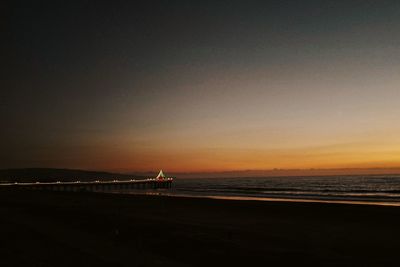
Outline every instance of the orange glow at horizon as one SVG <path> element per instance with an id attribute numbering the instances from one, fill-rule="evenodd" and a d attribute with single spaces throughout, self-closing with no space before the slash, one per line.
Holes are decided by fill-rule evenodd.
<path id="1" fill-rule="evenodd" d="M 76 168 L 121 171 L 150 171 L 162 168 L 172 172 L 208 172 L 254 170 L 283 169 L 309 169 L 314 168 L 318 169 L 353 168 L 392 168 L 400 166 L 400 143 L 386 142 L 378 143 L 348 143 L 326 146 L 290 148 L 275 148 L 271 149 L 230 147 L 223 148 L 215 147 L 206 148 L 202 147 L 184 147 L 178 150 L 179 144 L 159 144 L 159 147 L 149 147 L 137 145 L 132 150 L 127 146 L 99 148 L 98 153 L 84 155 L 69 162 L 70 166 Z"/>

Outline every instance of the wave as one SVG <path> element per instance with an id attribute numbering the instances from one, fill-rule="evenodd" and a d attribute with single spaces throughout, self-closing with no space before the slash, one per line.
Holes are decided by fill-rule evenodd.
<path id="1" fill-rule="evenodd" d="M 362 176 L 364 177 L 318 177 L 286 178 L 253 178 L 231 179 L 205 179 L 177 181 L 173 191 L 176 193 L 183 193 L 196 195 L 221 196 L 230 196 L 263 197 L 267 198 L 272 197 L 297 198 L 318 199 L 336 199 L 369 200 L 396 201 L 400 202 L 400 176 L 390 177 Z"/>

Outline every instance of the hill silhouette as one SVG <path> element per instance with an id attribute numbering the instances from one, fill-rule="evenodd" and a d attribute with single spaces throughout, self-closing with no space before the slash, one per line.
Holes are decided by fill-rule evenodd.
<path id="1" fill-rule="evenodd" d="M 106 180 L 111 180 L 116 179 L 125 180 L 135 178 L 146 178 L 142 176 L 105 172 L 68 169 L 42 168 L 24 168 L 22 169 L 6 169 L 0 170 L 0 182 L 44 182 L 67 181 L 77 181 L 75 180 L 83 181 Z"/>

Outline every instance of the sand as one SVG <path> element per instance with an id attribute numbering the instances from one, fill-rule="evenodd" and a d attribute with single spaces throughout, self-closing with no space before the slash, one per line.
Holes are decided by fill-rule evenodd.
<path id="1" fill-rule="evenodd" d="M 400 207 L 316 203 L 295 203 L 247 201 L 150 196 L 120 195 L 93 193 L 48 192 L 0 190 L 0 252 L 1 266 L 216 266 L 240 265 L 245 266 L 291 266 L 295 265 L 334 266 L 399 266 L 400 236 Z"/>

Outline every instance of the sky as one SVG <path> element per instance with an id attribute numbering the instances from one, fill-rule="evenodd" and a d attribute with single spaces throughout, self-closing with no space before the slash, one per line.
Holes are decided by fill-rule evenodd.
<path id="1" fill-rule="evenodd" d="M 325 168 L 387 168 L 400 167 L 400 1 L 209 1 L 14 1 L 3 4 L 4 32 L 6 50 L 2 64 L 5 70 L 0 93 L 0 117 L 2 128 L 0 135 L 0 168 L 55 167 L 117 171 L 153 171 L 162 168 L 167 171 L 184 172 Z"/>

